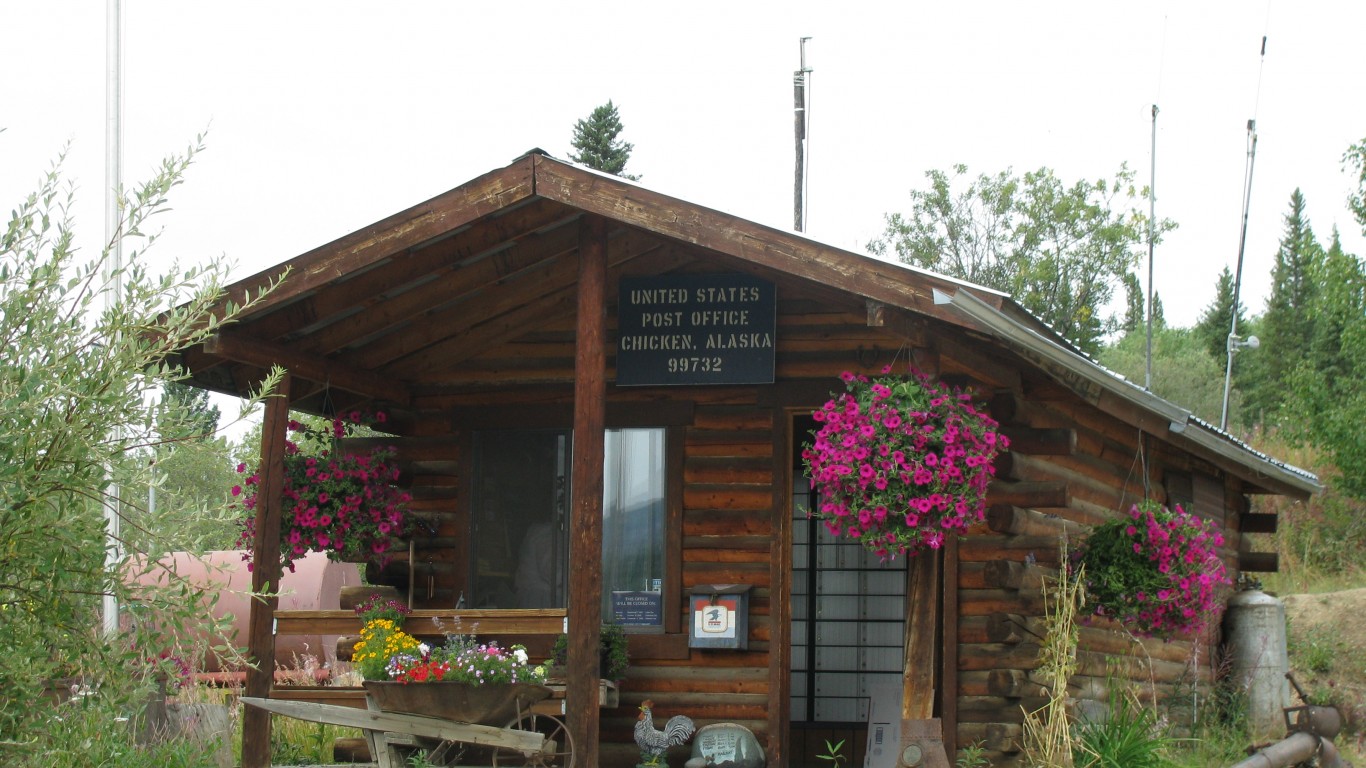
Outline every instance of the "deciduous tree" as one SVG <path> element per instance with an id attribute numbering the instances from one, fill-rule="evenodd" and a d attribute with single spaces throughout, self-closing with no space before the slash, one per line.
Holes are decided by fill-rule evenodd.
<path id="1" fill-rule="evenodd" d="M 1105 312 L 1116 288 L 1137 263 L 1139 248 L 1147 239 L 1147 218 L 1135 204 L 1142 192 L 1134 184 L 1134 173 L 1123 165 L 1113 179 L 1083 180 L 1066 186 L 1048 167 L 1016 176 L 1011 170 L 970 178 L 966 166 L 959 164 L 949 174 L 939 170 L 927 172 L 928 188 L 912 191 L 910 212 L 888 214 L 884 233 L 868 245 L 874 253 L 894 253 L 901 261 L 1006 292 L 1088 353 L 1098 350 L 1103 335 L 1120 324 Z M 1176 225 L 1164 219 L 1154 227 L 1157 239 Z"/>
<path id="2" fill-rule="evenodd" d="M 174 580 L 167 588 L 136 588 L 126 574 L 140 565 L 137 557 L 109 563 L 103 511 L 113 504 L 115 483 L 144 488 L 147 467 L 140 450 L 156 440 L 149 402 L 160 381 L 179 377 L 170 355 L 213 334 L 226 317 L 209 312 L 220 291 L 221 263 L 185 270 L 171 266 L 163 277 L 149 275 L 143 254 L 156 235 L 147 229 L 200 147 L 166 160 L 154 177 L 122 199 L 122 222 L 116 237 L 130 247 L 122 267 L 111 264 L 109 247 L 87 259 L 75 250 L 69 211 L 74 198 L 72 188 L 61 181 L 61 160 L 53 165 L 34 192 L 14 208 L 0 242 L 0 410 L 0 649 L 0 764 L 25 765 L 6 748 L 33 743 L 35 736 L 57 721 L 31 705 L 44 680 L 78 672 L 102 681 L 101 700 L 133 691 L 128 673 L 145 666 L 168 642 L 167 629 L 201 622 L 204 612 L 193 589 Z M 103 594 L 117 595 L 130 620 L 127 631 L 111 637 L 100 633 L 99 599 Z M 116 274 L 123 280 L 111 303 L 103 302 Z M 239 310 L 229 306 L 226 320 Z"/>

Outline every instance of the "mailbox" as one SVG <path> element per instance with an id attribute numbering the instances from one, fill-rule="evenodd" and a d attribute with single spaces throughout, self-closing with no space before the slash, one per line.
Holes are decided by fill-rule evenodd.
<path id="1" fill-rule="evenodd" d="M 718 585 L 696 585 L 691 589 L 689 647 L 747 650 L 749 605 L 751 586 L 738 584 Z"/>

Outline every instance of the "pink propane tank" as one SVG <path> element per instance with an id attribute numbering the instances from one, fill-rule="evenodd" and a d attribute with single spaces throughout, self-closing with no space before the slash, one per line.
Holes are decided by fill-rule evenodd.
<path id="1" fill-rule="evenodd" d="M 231 643 L 240 647 L 245 645 L 249 622 L 251 575 L 240 551 L 212 551 L 200 556 L 184 552 L 173 553 L 165 558 L 173 563 L 174 572 L 218 598 L 212 612 L 214 619 L 230 618 L 234 633 Z M 343 586 L 360 586 L 361 580 L 357 564 L 333 562 L 323 553 L 311 552 L 295 562 L 294 572 L 284 569 L 279 598 L 279 610 L 339 610 L 339 594 Z M 291 669 L 303 667 L 305 655 L 313 655 L 320 665 L 335 666 L 338 635 L 276 635 L 275 659 L 278 666 Z M 221 672 L 219 660 L 211 655 L 202 662 L 201 672 Z M 139 576 L 138 583 L 151 584 L 157 582 L 158 572 L 153 570 Z"/>

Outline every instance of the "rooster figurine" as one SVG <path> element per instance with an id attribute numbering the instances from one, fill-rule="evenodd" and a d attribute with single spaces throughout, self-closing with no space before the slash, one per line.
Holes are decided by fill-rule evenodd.
<path id="1" fill-rule="evenodd" d="M 692 719 L 682 715 L 676 715 L 668 720 L 662 732 L 654 727 L 652 712 L 653 702 L 647 699 L 641 703 L 638 721 L 634 729 L 635 740 L 640 749 L 644 765 L 654 766 L 663 764 L 663 756 L 669 747 L 686 743 L 696 730 Z"/>

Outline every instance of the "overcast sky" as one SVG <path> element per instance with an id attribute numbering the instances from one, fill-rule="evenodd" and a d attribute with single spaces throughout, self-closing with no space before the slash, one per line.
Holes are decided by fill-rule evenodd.
<path id="1" fill-rule="evenodd" d="M 881 232 L 885 212 L 904 209 L 909 189 L 923 185 L 925 170 L 966 163 L 973 173 L 1052 167 L 1064 181 L 1111 176 L 1123 161 L 1150 181 L 1151 105 L 1157 103 L 1157 213 L 1181 225 L 1156 251 L 1156 284 L 1171 323 L 1188 326 L 1211 300 L 1218 271 L 1236 262 L 1247 156 L 1247 120 L 1256 117 L 1259 136 L 1247 246 L 1244 301 L 1254 313 L 1263 309 L 1271 265 L 1292 189 L 1302 187 L 1316 234 L 1325 241 L 1336 224 L 1349 251 L 1366 256 L 1360 229 L 1344 207 L 1351 185 L 1339 161 L 1348 144 L 1366 137 L 1360 34 L 1366 25 L 1364 2 L 801 3 L 402 3 L 125 0 L 125 182 L 146 178 L 159 159 L 208 128 L 207 148 L 176 195 L 156 257 L 190 262 L 225 253 L 241 277 L 311 249 L 505 164 L 534 146 L 567 158 L 572 123 L 610 98 L 618 105 L 634 150 L 629 168 L 650 188 L 773 226 L 791 227 L 793 160 L 792 79 L 804 35 L 812 87 L 809 234 L 853 251 Z M 106 4 L 91 0 L 1 0 L 0 10 L 0 204 L 11 210 L 69 140 L 66 174 L 79 186 L 78 240 L 92 250 L 102 237 Z"/>

